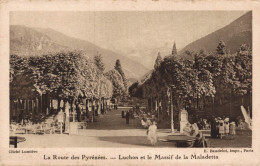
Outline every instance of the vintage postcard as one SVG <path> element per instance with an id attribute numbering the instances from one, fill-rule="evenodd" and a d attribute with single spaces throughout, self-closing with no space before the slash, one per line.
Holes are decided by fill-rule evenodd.
<path id="1" fill-rule="evenodd" d="M 258 2 L 222 1 L 218 2 L 196 1 L 93 1 L 7 1 L 0 4 L 1 67 L 1 110 L 0 163 L 5 165 L 177 165 L 260 165 L 259 140 L 259 78 L 259 50 L 260 6 Z"/>

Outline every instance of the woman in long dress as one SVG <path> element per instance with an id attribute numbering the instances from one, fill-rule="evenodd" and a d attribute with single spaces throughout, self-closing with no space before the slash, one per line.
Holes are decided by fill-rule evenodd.
<path id="1" fill-rule="evenodd" d="M 157 128 L 156 123 L 157 122 L 153 121 L 152 125 L 149 126 L 148 131 L 148 136 L 147 137 L 149 141 L 150 139 L 151 144 L 154 146 L 157 142 Z"/>

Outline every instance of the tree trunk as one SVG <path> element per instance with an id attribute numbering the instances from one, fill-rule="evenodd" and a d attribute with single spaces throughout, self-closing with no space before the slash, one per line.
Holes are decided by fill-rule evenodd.
<path id="1" fill-rule="evenodd" d="M 153 97 L 151 97 L 151 112 L 150 110 L 151 114 L 153 110 Z"/>
<path id="2" fill-rule="evenodd" d="M 43 95 L 41 93 L 40 100 L 40 112 L 43 113 Z"/>
<path id="3" fill-rule="evenodd" d="M 74 105 L 74 99 L 70 101 L 70 104 L 71 112 L 75 111 L 74 110 L 73 103 Z"/>
<path id="4" fill-rule="evenodd" d="M 38 109 L 39 102 L 37 96 L 35 99 L 35 114 L 38 115 L 38 111 L 39 107 Z"/>
<path id="5" fill-rule="evenodd" d="M 44 109 L 47 110 L 48 109 L 50 113 L 50 96 L 49 91 L 47 91 L 46 96 L 46 104 L 47 108 Z"/>
<path id="6" fill-rule="evenodd" d="M 17 115 L 19 116 L 20 112 L 19 111 L 19 99 L 17 99 L 16 108 Z"/>
<path id="7" fill-rule="evenodd" d="M 32 114 L 33 118 L 35 114 L 34 109 L 34 100 L 31 100 L 31 104 L 32 102 L 31 106 L 32 112 L 31 110 Z"/>
<path id="8" fill-rule="evenodd" d="M 50 109 L 50 111 L 52 114 L 54 109 L 53 104 L 53 99 L 51 97 L 50 102 L 50 106 L 51 104 Z"/>
<path id="9" fill-rule="evenodd" d="M 214 111 L 214 102 L 215 104 L 214 100 L 214 96 L 212 99 L 212 114 Z"/>
<path id="10" fill-rule="evenodd" d="M 230 104 L 229 113 L 229 117 L 231 117 L 232 113 L 232 89 L 230 92 Z"/>
<path id="11" fill-rule="evenodd" d="M 25 109 L 26 113 L 28 113 L 29 105 L 28 100 L 25 100 L 26 104 L 26 111 Z"/>
<path id="12" fill-rule="evenodd" d="M 15 112 L 17 112 L 15 114 L 16 116 L 19 115 L 18 110 L 19 99 L 17 99 L 16 108 Z"/>
<path id="13" fill-rule="evenodd" d="M 86 99 L 86 106 L 85 104 L 86 111 L 86 115 L 88 118 L 89 114 L 89 101 L 90 100 Z"/>
<path id="14" fill-rule="evenodd" d="M 10 105 L 9 108 L 9 113 L 10 119 L 9 117 L 10 123 L 13 115 L 14 115 L 13 104 L 12 100 L 9 100 Z"/>
<path id="15" fill-rule="evenodd" d="M 196 97 L 197 101 L 197 109 L 199 109 L 199 104 L 198 106 L 199 102 L 198 95 L 197 93 L 197 99 Z"/>
<path id="16" fill-rule="evenodd" d="M 57 109 L 58 113 L 60 110 L 60 106 L 61 100 L 62 99 L 58 98 L 58 104 L 57 102 L 58 106 L 57 108 L 58 110 Z"/>

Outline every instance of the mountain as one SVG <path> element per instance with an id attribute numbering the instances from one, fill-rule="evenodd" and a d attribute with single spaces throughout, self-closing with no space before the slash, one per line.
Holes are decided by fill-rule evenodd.
<path id="1" fill-rule="evenodd" d="M 63 50 L 82 50 L 88 57 L 93 58 L 98 52 L 102 55 L 105 66 L 105 72 L 113 68 L 117 59 L 120 59 L 123 69 L 127 78 L 139 78 L 145 74 L 149 70 L 139 63 L 123 55 L 120 55 L 112 51 L 102 48 L 91 43 L 87 41 L 71 37 L 64 34 L 56 31 L 52 29 L 34 28 L 30 28 L 25 26 L 15 25 L 10 25 L 10 54 L 16 54 L 26 56 L 36 54 L 40 55 L 44 53 L 53 52 L 57 52 Z"/>
<path id="2" fill-rule="evenodd" d="M 220 40 L 223 40 L 226 45 L 227 50 L 231 53 L 235 53 L 241 45 L 242 44 L 248 44 L 252 47 L 252 12 L 248 12 L 226 26 L 212 33 L 193 42 L 189 44 L 180 51 L 179 56 L 183 56 L 186 50 L 198 52 L 203 49 L 206 52 L 215 52 L 218 44 Z"/>
<path id="3" fill-rule="evenodd" d="M 37 55 L 50 52 L 64 50 L 68 49 L 68 47 L 63 46 L 56 43 L 52 41 L 50 37 L 32 29 L 24 26 L 10 26 L 10 53 L 12 54 L 16 54 L 24 56 L 32 55 L 33 54 Z"/>
<path id="4" fill-rule="evenodd" d="M 162 57 L 163 57 L 167 55 L 171 54 L 172 47 L 172 43 L 166 43 L 164 46 L 150 49 L 148 50 L 133 50 L 127 53 L 126 52 L 126 57 L 127 56 L 132 59 L 136 61 L 137 62 L 142 62 L 142 63 L 145 67 L 149 69 L 153 69 L 154 68 L 154 64 L 156 59 L 158 55 L 158 53 L 159 51 Z"/>

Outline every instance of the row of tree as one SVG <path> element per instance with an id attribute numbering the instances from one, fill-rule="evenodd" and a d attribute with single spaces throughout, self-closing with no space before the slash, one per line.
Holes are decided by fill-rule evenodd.
<path id="1" fill-rule="evenodd" d="M 192 58 L 186 59 L 179 58 L 178 56 L 173 55 L 167 56 L 163 59 L 158 54 L 152 73 L 142 83 L 136 82 L 129 89 L 129 93 L 133 96 L 152 99 L 156 101 L 157 103 L 168 101 L 169 93 L 172 92 L 174 107 L 178 109 L 190 107 L 194 106 L 201 109 L 210 103 L 218 102 L 222 106 L 224 100 L 230 102 L 232 98 L 240 98 L 243 102 L 244 96 L 251 96 L 252 92 L 252 53 L 251 48 L 246 45 L 242 45 L 237 52 L 238 53 L 232 55 L 227 52 L 225 44 L 222 40 L 218 45 L 215 53 L 205 53 L 203 50 L 198 53 L 190 52 L 185 52 Z M 166 107 L 168 106 L 166 102 Z"/>
<path id="2" fill-rule="evenodd" d="M 115 68 L 108 72 L 104 73 L 105 68 L 100 54 L 96 55 L 93 60 L 88 58 L 82 52 L 74 51 L 72 52 L 62 52 L 39 56 L 33 56 L 23 57 L 16 55 L 10 55 L 10 100 L 34 100 L 45 94 L 52 99 L 57 99 L 59 104 L 61 100 L 73 103 L 83 98 L 93 101 L 95 100 L 100 101 L 106 99 L 110 99 L 113 97 L 119 97 L 127 93 L 124 84 L 125 76 L 119 73 L 123 72 L 119 59 L 116 63 Z"/>

